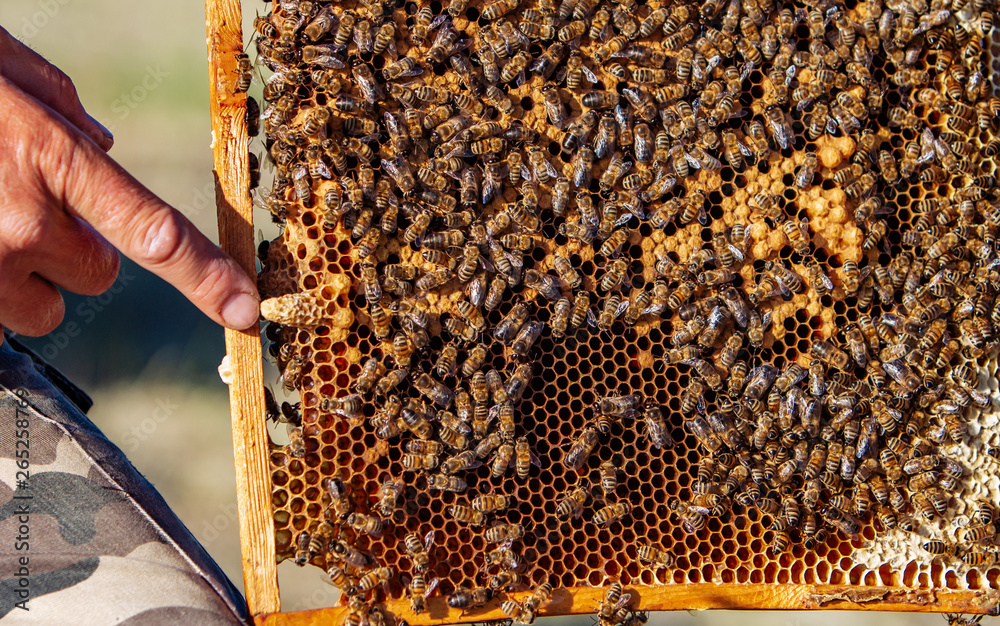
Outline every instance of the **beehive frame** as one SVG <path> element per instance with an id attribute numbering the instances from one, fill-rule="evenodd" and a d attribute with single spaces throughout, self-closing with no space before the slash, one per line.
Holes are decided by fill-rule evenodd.
<path id="1" fill-rule="evenodd" d="M 294 614 L 278 614 L 277 584 L 273 560 L 274 536 L 271 514 L 267 432 L 264 428 L 261 359 L 258 337 L 252 334 L 227 331 L 227 346 L 233 365 L 232 405 L 247 599 L 252 614 L 262 623 L 320 623 L 341 618 L 344 608 L 333 608 Z M 641 591 L 640 610 L 663 610 L 715 608 L 801 609 L 824 608 L 930 611 L 962 613 L 996 613 L 998 598 L 995 590 L 965 590 L 857 585 L 797 584 L 777 581 L 773 583 L 729 582 L 722 584 L 694 582 L 659 587 L 629 586 Z M 235 54 L 243 48 L 240 2 L 210 2 L 206 5 L 208 17 L 210 76 L 221 239 L 223 247 L 251 272 L 253 267 L 253 231 L 245 156 L 247 148 L 243 95 L 235 95 Z M 476 621 L 504 617 L 493 603 L 484 610 L 466 614 L 447 608 L 442 598 L 432 598 L 427 615 L 413 616 L 405 600 L 389 602 L 389 610 L 413 624 Z M 561 588 L 540 614 L 593 613 L 603 589 L 574 588 L 570 593 Z"/>

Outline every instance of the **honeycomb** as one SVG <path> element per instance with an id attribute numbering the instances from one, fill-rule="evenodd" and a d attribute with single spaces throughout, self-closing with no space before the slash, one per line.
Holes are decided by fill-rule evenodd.
<path id="1" fill-rule="evenodd" d="M 258 62 L 268 69 L 261 123 L 276 176 L 273 190 L 258 193 L 284 231 L 260 250 L 262 307 L 270 349 L 298 403 L 271 407 L 272 417 L 288 423 L 290 442 L 270 450 L 277 557 L 341 573 L 338 586 L 363 603 L 404 598 L 419 572 L 447 599 L 515 572 L 520 581 L 495 589 L 493 605 L 543 584 L 570 589 L 629 587 L 640 608 L 646 588 L 688 584 L 795 584 L 997 590 L 996 518 L 1000 425 L 991 408 L 996 392 L 996 267 L 998 118 L 992 2 L 825 3 L 821 6 L 751 0 L 694 4 L 642 1 L 453 1 L 449 4 L 281 2 L 256 22 Z M 461 410 L 449 394 L 476 394 L 477 379 L 438 364 L 453 346 L 458 368 L 481 345 L 483 373 L 494 371 L 506 382 L 527 369 L 531 376 L 501 446 L 527 442 L 534 459 L 507 467 L 496 449 L 454 475 L 468 486 L 458 493 L 428 488 L 442 469 L 414 470 L 410 442 L 438 438 Z M 490 527 L 503 523 L 524 527 L 507 567 L 488 564 Z M 542 332 L 523 350 L 493 335 L 522 306 Z M 457 520 L 452 507 L 502 494 L 509 505 L 474 525 Z M 505 428 L 493 415 L 489 426 L 439 454 L 442 462 Z M 426 426 L 383 417 L 393 394 L 403 407 L 428 413 Z M 580 154 L 598 145 L 604 119 L 620 143 L 589 165 Z M 434 532 L 425 574 L 403 541 Z M 450 273 L 431 281 L 448 264 L 459 273 L 469 242 L 479 260 L 469 281 Z M 381 385 L 392 370 L 403 370 L 391 393 L 368 390 L 370 358 Z M 495 308 L 481 297 L 497 274 L 510 279 Z M 591 302 L 562 333 L 559 318 L 582 294 Z M 583 509 L 559 516 L 566 495 L 583 489 Z M 834 445 L 859 450 L 854 464 L 832 461 Z M 579 141 L 566 141 L 592 111 L 595 124 Z M 613 610 L 601 622 L 639 621 L 641 615 Z M 580 275 L 577 287 L 556 264 L 561 256 Z M 556 211 L 562 179 L 569 183 L 568 208 Z M 484 412 L 503 403 L 493 391 L 479 404 Z M 496 195 L 483 201 L 483 189 L 497 170 Z M 504 605 L 509 617 L 529 622 L 520 605 Z M 657 410 L 666 422 L 661 446 L 655 440 Z M 358 568 L 345 562 L 344 546 L 361 554 Z M 453 319 L 481 328 L 465 339 Z M 650 129 L 646 148 L 621 136 L 641 134 Z M 547 74 L 538 62 L 562 46 Z M 592 452 L 576 455 L 587 436 L 597 437 Z M 409 145 L 397 137 L 391 116 L 409 133 Z M 462 140 L 469 129 L 487 129 L 478 141 Z M 432 120 L 437 97 L 451 109 Z M 408 282 L 389 270 L 415 272 Z"/>

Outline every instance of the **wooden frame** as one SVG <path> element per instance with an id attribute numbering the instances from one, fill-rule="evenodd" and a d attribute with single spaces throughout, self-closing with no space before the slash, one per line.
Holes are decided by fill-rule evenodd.
<path id="1" fill-rule="evenodd" d="M 233 373 L 230 391 L 236 479 L 245 592 L 251 615 L 278 611 L 280 607 L 278 594 L 273 521 L 271 513 L 268 460 L 268 438 L 264 415 L 262 356 L 259 333 L 256 327 L 246 331 L 225 330 L 226 346 Z M 249 194 L 248 141 L 246 122 L 246 95 L 236 92 L 236 54 L 243 49 L 241 4 L 239 0 L 206 0 L 210 96 L 212 116 L 213 149 L 220 244 L 251 276 L 255 276 L 252 202 Z"/>
<path id="2" fill-rule="evenodd" d="M 288 613 L 280 613 L 268 463 L 268 435 L 265 426 L 261 342 L 255 330 L 240 332 L 226 330 L 226 346 L 234 376 L 230 388 L 243 569 L 247 603 L 255 623 L 268 626 L 343 623 L 345 606 Z M 990 589 L 959 591 L 952 589 L 791 584 L 738 584 L 690 583 L 644 588 L 637 609 L 652 611 L 720 609 L 802 610 L 829 609 L 968 613 L 997 615 L 1000 611 L 1000 591 Z M 221 247 L 254 275 L 254 237 L 247 157 L 246 94 L 236 93 L 236 54 L 243 50 L 241 0 L 206 0 L 209 70 L 216 191 Z M 389 602 L 386 609 L 414 626 L 504 619 L 496 599 L 483 608 L 466 612 L 449 608 L 443 597 L 428 599 L 428 611 L 414 616 L 406 599 Z M 593 614 L 604 590 L 588 588 L 572 591 L 556 589 L 550 602 L 539 611 L 539 615 Z"/>

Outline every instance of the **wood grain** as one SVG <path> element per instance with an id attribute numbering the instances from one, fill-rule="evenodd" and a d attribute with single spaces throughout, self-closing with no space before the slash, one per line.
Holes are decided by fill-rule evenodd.
<path id="1" fill-rule="evenodd" d="M 245 592 L 250 614 L 255 615 L 280 611 L 277 581 L 273 520 L 271 514 L 268 461 L 269 443 L 265 425 L 261 344 L 258 329 L 254 327 L 246 331 L 225 331 L 227 351 L 233 373 L 230 392 L 236 479 Z M 220 244 L 251 276 L 255 275 L 255 256 L 248 165 L 248 140 L 245 115 L 246 94 L 235 94 L 235 56 L 243 47 L 240 0 L 206 0 L 208 57 L 215 175 Z"/>
<path id="2" fill-rule="evenodd" d="M 655 611 L 719 609 L 734 610 L 808 610 L 812 609 L 873 610 L 911 612 L 943 612 L 997 615 L 1000 593 L 988 590 L 962 591 L 943 589 L 922 589 L 833 585 L 777 584 L 732 584 L 693 583 L 660 587 L 629 587 L 631 593 L 640 595 L 638 610 Z M 406 600 L 393 601 L 386 605 L 388 611 L 413 626 L 475 622 L 479 623 L 507 617 L 499 610 L 499 601 L 495 599 L 485 607 L 463 613 L 446 605 L 444 598 L 435 597 L 427 601 L 428 610 L 419 616 L 412 613 Z M 604 589 L 556 589 L 550 602 L 539 611 L 538 616 L 594 613 L 603 595 Z M 313 626 L 342 623 L 347 610 L 344 606 L 332 608 L 259 616 L 255 623 L 261 626 Z M 528 597 L 529 593 L 511 594 L 519 600 Z"/>

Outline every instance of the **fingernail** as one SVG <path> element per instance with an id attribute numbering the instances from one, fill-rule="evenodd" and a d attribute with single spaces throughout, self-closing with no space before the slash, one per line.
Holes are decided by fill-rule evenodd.
<path id="1" fill-rule="evenodd" d="M 114 137 L 111 131 L 95 118 L 88 114 L 88 116 L 92 122 L 99 130 L 102 133 L 105 144 L 112 145 L 114 142 Z"/>
<path id="2" fill-rule="evenodd" d="M 222 309 L 221 314 L 226 326 L 233 329 L 240 330 L 246 329 L 258 322 L 259 318 L 259 305 L 255 297 L 245 293 L 241 293 L 229 299 Z"/>

